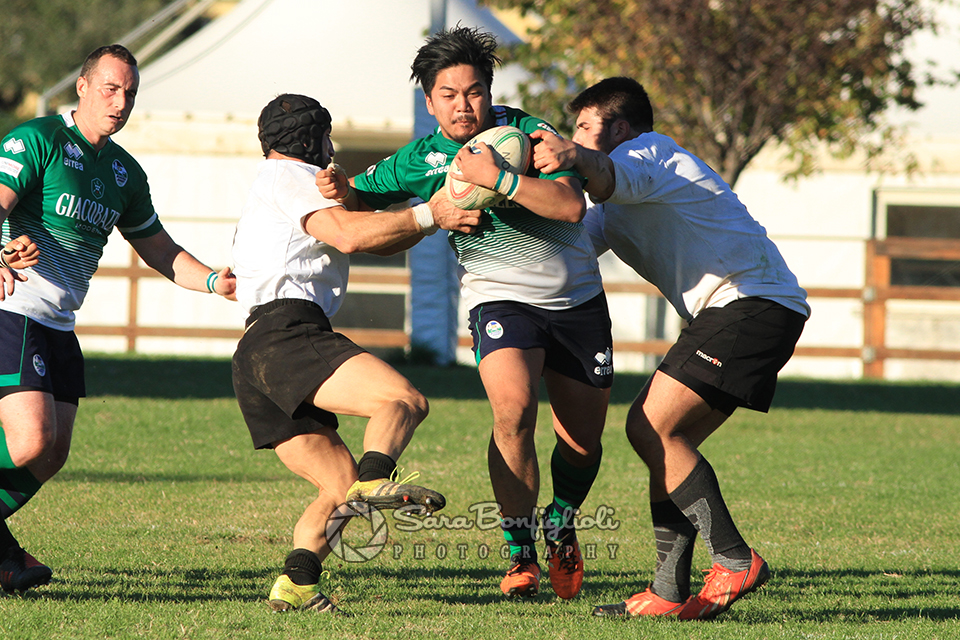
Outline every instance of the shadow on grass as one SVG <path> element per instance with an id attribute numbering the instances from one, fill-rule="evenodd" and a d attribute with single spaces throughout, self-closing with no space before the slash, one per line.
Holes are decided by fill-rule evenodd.
<path id="1" fill-rule="evenodd" d="M 815 409 L 952 415 L 960 413 L 960 385 L 945 383 L 902 383 L 875 381 L 835 381 L 792 379 L 783 379 L 778 384 L 774 408 Z M 421 367 L 408 367 L 399 369 L 429 398 L 472 399 L 486 399 L 477 371 L 470 367 L 437 368 Z M 630 404 L 649 379 L 649 374 L 619 373 L 615 376 L 610 402 L 614 404 Z M 541 389 L 541 398 L 546 400 L 545 390 Z"/>
<path id="2" fill-rule="evenodd" d="M 257 483 L 281 481 L 288 481 L 295 476 L 287 474 L 277 475 L 258 475 L 247 473 L 222 473 L 215 471 L 207 473 L 182 473 L 178 472 L 162 473 L 108 472 L 84 470 L 71 470 L 67 468 L 56 475 L 56 482 L 140 484 L 155 483 L 176 483 L 193 482 L 208 483 L 212 482 L 233 483 Z"/>
<path id="3" fill-rule="evenodd" d="M 873 621 L 896 621 L 910 619 L 924 619 L 934 621 L 960 620 L 960 602 L 956 604 L 956 590 L 960 577 L 960 570 L 951 569 L 936 571 L 919 570 L 885 573 L 876 570 L 848 569 L 814 571 L 789 568 L 774 568 L 770 582 L 764 589 L 750 596 L 773 598 L 779 603 L 775 610 L 751 611 L 750 622 L 778 623 L 785 619 L 813 622 L 836 622 L 846 620 Z M 934 600 L 955 602 L 950 606 L 926 606 Z"/>
<path id="4" fill-rule="evenodd" d="M 107 395 L 154 398 L 190 399 L 233 398 L 230 359 L 186 359 L 137 356 L 130 357 L 94 356 L 85 358 L 85 374 L 88 397 Z"/>
<path id="5" fill-rule="evenodd" d="M 935 621 L 960 619 L 960 606 L 928 607 L 916 601 L 921 599 L 953 597 L 960 571 L 907 572 L 891 578 L 864 570 L 811 571 L 784 569 L 775 572 L 770 584 L 761 591 L 747 598 L 773 598 L 776 604 L 738 614 L 744 609 L 736 607 L 717 620 L 731 619 L 736 613 L 738 622 L 750 624 L 782 624 L 785 619 L 799 621 L 836 622 L 839 617 L 885 621 L 919 618 Z M 408 588 L 412 598 L 429 599 L 449 605 L 495 605 L 506 601 L 498 588 L 504 572 L 501 567 L 486 569 L 401 567 L 397 568 L 361 567 L 355 570 L 356 578 L 375 577 L 396 585 L 402 594 Z M 583 590 L 574 601 L 588 608 L 627 597 L 646 588 L 650 575 L 626 571 L 592 572 L 588 568 Z M 540 593 L 532 602 L 549 603 L 557 600 L 544 573 Z M 885 606 L 873 609 L 856 604 L 863 600 L 884 600 Z M 433 582 L 447 586 L 435 593 L 422 587 Z M 824 606 L 823 597 L 828 597 L 831 604 Z M 350 578 L 346 578 L 345 585 L 349 591 Z"/>
<path id="6" fill-rule="evenodd" d="M 27 596 L 67 602 L 96 600 L 109 601 L 117 599 L 132 602 L 165 602 L 182 603 L 212 601 L 234 601 L 252 603 L 266 602 L 263 584 L 269 585 L 275 577 L 276 569 L 221 571 L 198 569 L 168 571 L 140 566 L 120 567 L 97 568 L 97 577 L 72 576 L 66 579 L 59 579 L 55 576 L 51 584 L 36 591 L 27 592 Z M 215 593 L 211 591 L 211 581 L 221 585 L 226 581 L 233 585 L 230 589 Z M 84 569 L 78 573 L 87 573 Z"/>
<path id="7" fill-rule="evenodd" d="M 960 385 L 948 383 L 921 383 L 869 381 L 832 381 L 785 379 L 778 382 L 774 406 L 782 408 L 811 409 L 952 415 L 960 413 Z"/>
<path id="8" fill-rule="evenodd" d="M 744 624 L 781 624 L 785 622 L 898 621 L 909 619 L 944 621 L 960 619 L 960 606 L 925 607 L 918 599 L 952 598 L 960 577 L 960 569 L 935 572 L 918 571 L 888 576 L 865 570 L 806 571 L 786 568 L 775 571 L 770 584 L 715 620 L 715 624 L 728 620 Z M 165 570 L 140 566 L 98 568 L 96 578 L 74 576 L 29 593 L 28 597 L 65 601 L 121 599 L 134 602 L 209 602 L 230 601 L 258 604 L 265 602 L 265 588 L 276 576 L 276 568 L 224 570 L 203 569 Z M 374 598 L 378 601 L 384 596 L 370 594 L 369 582 L 385 581 L 398 598 L 433 601 L 453 606 L 495 606 L 506 602 L 498 587 L 502 574 L 502 568 L 410 567 L 387 568 L 374 566 L 352 565 L 339 571 L 337 581 L 350 599 L 350 609 L 360 611 Z M 635 584 L 638 574 L 627 572 L 589 572 L 582 591 L 575 601 L 588 609 L 619 597 L 626 597 L 646 584 Z M 545 576 L 542 591 L 530 604 L 555 602 Z M 750 601 L 771 600 L 762 606 L 749 607 Z M 869 602 L 884 601 L 884 606 L 871 608 Z"/>
<path id="9" fill-rule="evenodd" d="M 728 620 L 744 624 L 782 624 L 786 621 L 834 623 L 846 620 L 895 622 L 910 619 L 937 621 L 960 620 L 960 603 L 950 606 L 926 606 L 931 601 L 955 601 L 956 586 L 960 580 L 960 570 L 926 571 L 907 571 L 888 575 L 875 571 L 852 569 L 813 571 L 788 568 L 775 569 L 769 583 L 759 591 L 749 595 L 738 605 L 712 622 L 719 623 Z M 618 597 L 627 597 L 647 586 L 647 581 L 635 582 L 638 575 L 620 572 L 601 572 L 590 574 L 589 569 L 579 598 L 595 605 L 613 592 Z M 642 577 L 652 580 L 652 575 L 644 573 Z M 764 606 L 749 607 L 753 601 Z M 870 606 L 881 601 L 883 606 Z"/>
<path id="10" fill-rule="evenodd" d="M 234 398 L 231 375 L 231 363 L 229 359 L 199 359 L 132 356 L 100 356 L 85 357 L 87 396 L 111 395 L 149 398 L 190 399 Z M 406 376 L 429 398 L 470 399 L 486 400 L 486 396 L 476 369 L 471 367 L 400 366 L 399 370 Z"/>
<path id="11" fill-rule="evenodd" d="M 178 358 L 93 356 L 86 359 L 88 396 L 111 395 L 174 399 L 233 398 L 230 359 L 184 359 Z M 960 414 L 960 385 L 944 383 L 899 383 L 876 381 L 836 381 L 785 379 L 779 382 L 774 407 L 781 408 L 935 414 Z M 428 399 L 485 400 L 486 396 L 477 370 L 469 366 L 437 367 L 405 365 L 398 368 Z M 611 403 L 630 404 L 649 378 L 647 374 L 617 373 L 611 393 Z"/>

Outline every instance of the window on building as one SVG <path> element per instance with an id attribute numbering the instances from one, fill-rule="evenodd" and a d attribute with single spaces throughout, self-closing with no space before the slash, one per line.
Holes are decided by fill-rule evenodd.
<path id="1" fill-rule="evenodd" d="M 960 191 L 945 190 L 891 189 L 878 191 L 877 199 L 875 235 L 890 238 L 960 239 Z M 939 259 L 893 258 L 891 262 L 891 285 L 919 286 L 960 287 L 960 261 Z"/>

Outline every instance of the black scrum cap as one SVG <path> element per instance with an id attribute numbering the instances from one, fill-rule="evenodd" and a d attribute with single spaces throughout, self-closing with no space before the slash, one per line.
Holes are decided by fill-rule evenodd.
<path id="1" fill-rule="evenodd" d="M 296 158 L 317 166 L 322 166 L 323 158 L 322 140 L 323 134 L 331 128 L 331 117 L 328 111 L 313 98 L 296 94 L 281 94 L 266 105 L 259 116 L 258 125 L 259 131 L 258 135 L 265 157 L 271 149 L 282 154 Z"/>

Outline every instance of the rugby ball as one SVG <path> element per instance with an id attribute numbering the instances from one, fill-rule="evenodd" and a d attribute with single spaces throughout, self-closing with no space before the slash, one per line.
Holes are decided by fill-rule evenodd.
<path id="1" fill-rule="evenodd" d="M 497 126 L 482 132 L 466 143 L 463 147 L 473 149 L 478 142 L 484 142 L 490 147 L 499 166 L 504 170 L 523 175 L 529 166 L 532 148 L 529 137 L 519 129 L 512 126 Z M 468 210 L 481 209 L 501 204 L 506 197 L 493 190 L 452 178 L 453 172 L 460 173 L 455 159 L 449 167 L 445 183 L 450 201 L 458 208 Z"/>

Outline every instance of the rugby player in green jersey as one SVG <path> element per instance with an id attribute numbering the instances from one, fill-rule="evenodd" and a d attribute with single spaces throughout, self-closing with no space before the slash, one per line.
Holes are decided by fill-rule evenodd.
<path id="1" fill-rule="evenodd" d="M 585 499 L 600 467 L 601 439 L 613 373 L 610 322 L 595 252 L 581 221 L 585 210 L 580 176 L 572 170 L 546 175 L 533 169 L 510 183 L 505 204 L 485 210 L 475 233 L 450 232 L 449 239 L 461 266 L 461 290 L 470 314 L 470 326 L 480 375 L 493 410 L 493 429 L 488 451 L 489 473 L 502 518 L 501 525 L 512 559 L 500 589 L 509 597 L 537 595 L 540 572 L 534 540 L 539 525 L 545 535 L 552 590 L 561 598 L 572 598 L 579 592 L 583 578 L 583 562 L 572 517 Z M 518 109 L 493 105 L 491 91 L 497 44 L 492 34 L 460 26 L 429 37 L 414 59 L 412 76 L 424 90 L 428 110 L 440 124 L 434 134 L 415 140 L 348 182 L 335 171 L 319 172 L 316 181 L 321 193 L 354 208 L 381 208 L 415 197 L 427 201 L 442 188 L 450 163 L 456 156 L 464 180 L 494 189 L 500 172 L 487 145 L 479 144 L 476 153 L 462 152 L 462 146 L 480 132 L 498 125 L 513 125 L 528 134 L 540 130 L 555 131 L 549 124 Z M 551 460 L 554 496 L 541 515 L 536 512 L 540 480 L 534 441 L 540 379 L 544 380 L 551 405 L 556 444 Z M 453 206 L 444 200 L 429 206 Z"/>
<path id="2" fill-rule="evenodd" d="M 228 267 L 217 273 L 200 262 L 172 240 L 162 226 L 153 207 L 145 174 L 137 161 L 109 138 L 126 124 L 134 105 L 139 83 L 138 64 L 130 52 L 119 44 L 98 48 L 86 58 L 76 84 L 79 101 L 76 110 L 60 115 L 35 119 L 13 129 L 0 144 L 0 218 L 4 248 L 18 250 L 0 268 L 8 295 L 0 295 L 0 548 L 0 588 L 11 593 L 48 583 L 53 572 L 20 547 L 5 521 L 35 495 L 42 485 L 58 472 L 67 460 L 79 398 L 85 396 L 83 357 L 74 330 L 75 312 L 81 305 L 109 235 L 115 226 L 147 264 L 183 288 L 234 298 L 235 280 Z M 29 265 L 29 249 L 33 242 L 39 250 L 39 261 Z M 26 267 L 26 276 L 11 272 Z"/>

